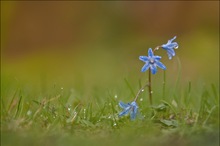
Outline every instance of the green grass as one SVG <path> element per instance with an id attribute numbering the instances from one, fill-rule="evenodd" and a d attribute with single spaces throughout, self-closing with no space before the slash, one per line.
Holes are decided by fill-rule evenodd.
<path id="1" fill-rule="evenodd" d="M 180 88 L 174 88 L 166 84 L 166 88 L 162 84 L 154 85 L 153 87 L 155 94 L 153 94 L 153 106 L 150 106 L 148 96 L 147 89 L 139 96 L 138 104 L 140 113 L 135 121 L 130 121 L 129 115 L 119 119 L 118 114 L 122 109 L 117 105 L 119 101 L 129 102 L 132 101 L 140 86 L 141 82 L 136 86 L 130 84 L 128 78 L 125 81 L 115 87 L 101 88 L 102 87 L 93 88 L 89 94 L 83 94 L 83 91 L 79 91 L 66 87 L 55 85 L 40 94 L 34 91 L 34 87 L 28 87 L 24 85 L 17 85 L 9 81 L 3 80 L 1 90 L 1 142 L 2 146 L 17 145 L 17 146 L 32 145 L 32 146 L 47 145 L 100 145 L 161 145 L 165 146 L 172 145 L 185 146 L 204 145 L 215 146 L 219 145 L 219 101 L 218 84 L 214 84 L 202 86 L 195 85 L 190 82 Z M 156 86 L 161 86 L 161 90 L 156 91 Z M 163 92 L 166 89 L 166 94 Z"/>

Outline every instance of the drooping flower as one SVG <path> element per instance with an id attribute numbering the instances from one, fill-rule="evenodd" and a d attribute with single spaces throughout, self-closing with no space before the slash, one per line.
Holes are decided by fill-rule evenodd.
<path id="1" fill-rule="evenodd" d="M 153 52 L 151 48 L 149 48 L 148 52 L 148 56 L 140 56 L 139 59 L 144 62 L 145 62 L 145 64 L 142 68 L 141 71 L 144 72 L 150 68 L 151 69 L 151 73 L 153 74 L 156 74 L 157 70 L 157 66 L 164 70 L 166 69 L 166 66 L 162 63 L 160 62 L 161 56 L 154 56 Z"/>
<path id="2" fill-rule="evenodd" d="M 126 115 L 129 113 L 130 113 L 130 119 L 133 120 L 135 119 L 137 114 L 138 108 L 138 107 L 135 101 L 134 101 L 130 103 L 128 103 L 126 104 L 120 101 L 119 104 L 120 107 L 123 108 L 123 111 L 119 113 L 119 117 Z"/>
<path id="3" fill-rule="evenodd" d="M 161 45 L 161 47 L 167 51 L 168 57 L 170 59 L 172 59 L 173 56 L 175 56 L 175 51 L 173 50 L 178 48 L 178 43 L 176 42 L 172 42 L 175 38 L 176 40 L 176 36 L 173 36 L 175 37 L 169 40 L 168 41 L 166 44 Z"/>

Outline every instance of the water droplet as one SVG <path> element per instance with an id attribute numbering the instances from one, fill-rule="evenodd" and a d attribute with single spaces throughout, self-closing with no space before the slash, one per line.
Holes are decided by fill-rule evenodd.
<path id="1" fill-rule="evenodd" d="M 173 49 L 178 49 L 178 46 L 177 46 Z"/>
<path id="2" fill-rule="evenodd" d="M 143 92 L 144 90 L 145 89 L 140 90 Z"/>
<path id="3" fill-rule="evenodd" d="M 172 102 L 172 104 L 173 106 L 178 107 L 177 103 L 174 99 Z"/>
<path id="4" fill-rule="evenodd" d="M 115 124 L 114 122 L 113 126 L 117 126 L 116 122 Z"/>
<path id="5" fill-rule="evenodd" d="M 84 119 L 86 118 L 85 113 L 86 113 L 86 109 L 83 109 L 84 117 L 83 115 Z"/>
<path id="6" fill-rule="evenodd" d="M 111 119 L 111 115 L 107 118 L 110 119 Z"/>
<path id="7" fill-rule="evenodd" d="M 159 46 L 158 45 L 155 49 L 155 50 L 159 50 Z"/>
<path id="8" fill-rule="evenodd" d="M 111 103 L 109 103 L 109 106 L 111 106 Z"/>
<path id="9" fill-rule="evenodd" d="M 143 101 L 143 98 L 140 98 L 140 101 Z"/>
<path id="10" fill-rule="evenodd" d="M 61 87 L 61 90 L 63 90 L 63 87 Z"/>
<path id="11" fill-rule="evenodd" d="M 118 96 L 116 95 L 114 97 L 116 100 Z"/>
<path id="12" fill-rule="evenodd" d="M 149 92 L 152 94 L 153 94 L 153 91 Z"/>
<path id="13" fill-rule="evenodd" d="M 32 113 L 32 111 L 28 110 L 27 113 L 27 114 L 29 117 Z"/>

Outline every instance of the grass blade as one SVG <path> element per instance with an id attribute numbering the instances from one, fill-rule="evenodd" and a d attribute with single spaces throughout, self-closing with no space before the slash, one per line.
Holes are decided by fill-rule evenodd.
<path id="1" fill-rule="evenodd" d="M 22 109 L 21 111 L 22 107 L 22 104 L 21 106 L 22 102 L 22 96 L 20 96 L 19 101 L 17 106 L 16 115 L 15 113 L 15 118 L 17 118 L 19 114 L 19 111 L 21 114 Z"/>
<path id="2" fill-rule="evenodd" d="M 135 96 L 135 94 L 131 86 L 127 80 L 126 78 L 124 79 L 126 84 L 131 92 L 133 96 L 134 98 Z"/>

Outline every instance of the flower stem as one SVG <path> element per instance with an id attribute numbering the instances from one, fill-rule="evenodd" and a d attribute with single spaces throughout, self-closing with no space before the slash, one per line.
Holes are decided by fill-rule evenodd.
<path id="1" fill-rule="evenodd" d="M 140 93 L 143 92 L 144 88 L 147 86 L 149 86 L 149 83 L 148 83 L 144 85 L 138 92 L 134 100 L 136 103 L 136 101 L 138 98 Z"/>
<path id="2" fill-rule="evenodd" d="M 166 80 L 166 71 L 164 69 L 163 80 L 163 100 L 165 100 L 165 94 Z"/>
<path id="3" fill-rule="evenodd" d="M 149 69 L 149 74 L 148 79 L 149 83 L 148 87 L 149 91 L 149 97 L 150 105 L 152 105 L 152 92 L 151 85 L 152 87 L 151 82 L 151 69 Z"/>

